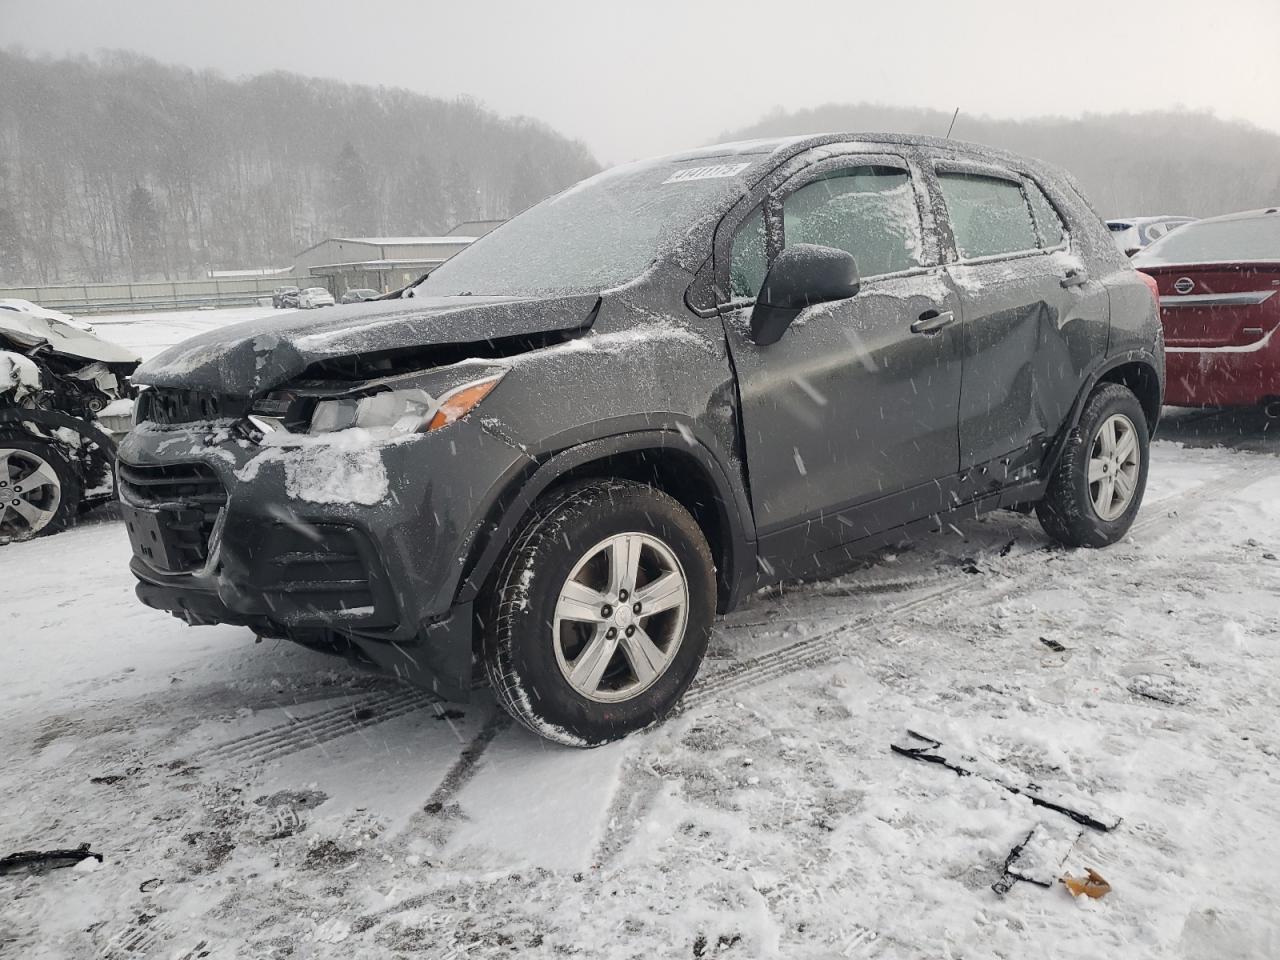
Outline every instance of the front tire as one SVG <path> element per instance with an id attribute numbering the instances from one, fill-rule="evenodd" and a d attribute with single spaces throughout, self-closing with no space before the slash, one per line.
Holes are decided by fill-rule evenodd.
<path id="1" fill-rule="evenodd" d="M 0 542 L 25 539 L 55 533 L 69 526 L 77 516 L 81 495 L 81 488 L 73 465 L 59 446 L 33 439 L 0 437 Z"/>
<path id="2" fill-rule="evenodd" d="M 1145 490 L 1149 461 L 1149 432 L 1145 414 L 1136 396 L 1122 384 L 1104 383 L 1097 386 L 1085 402 L 1075 434 L 1066 449 L 1045 494 L 1035 509 L 1044 531 L 1054 539 L 1070 547 L 1101 547 L 1113 544 L 1126 535 L 1140 507 Z"/>
<path id="3" fill-rule="evenodd" d="M 491 589 L 484 634 L 484 667 L 499 703 L 518 721 L 547 739 L 574 746 L 593 746 L 614 740 L 656 722 L 669 713 L 694 679 L 706 648 L 715 611 L 716 586 L 714 566 L 706 540 L 694 519 L 675 499 L 652 487 L 628 481 L 600 480 L 561 490 L 541 503 L 505 558 Z"/>

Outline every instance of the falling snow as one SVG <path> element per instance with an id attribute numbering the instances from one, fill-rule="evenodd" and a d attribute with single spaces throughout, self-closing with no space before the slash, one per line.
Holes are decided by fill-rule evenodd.
<path id="1" fill-rule="evenodd" d="M 1198 429 L 1173 420 L 1154 447 L 1149 499 L 1131 537 L 1107 551 L 1051 549 L 1032 520 L 1002 512 L 884 553 L 838 579 L 761 593 L 716 626 L 709 660 L 677 717 L 619 744 L 586 752 L 547 746 L 503 717 L 483 690 L 468 704 L 442 704 L 319 654 L 230 627 L 192 629 L 133 600 L 126 537 L 108 513 L 58 537 L 0 548 L 0 574 L 11 587 L 1 659 L 0 721 L 10 758 L 0 781 L 7 851 L 91 843 L 106 858 L 98 869 L 9 878 L 3 933 L 16 957 L 365 957 L 485 955 L 840 957 L 1004 956 L 1267 957 L 1277 939 L 1274 892 L 1277 729 L 1280 515 L 1276 441 L 1260 422 L 1221 418 L 1215 438 L 1258 453 L 1196 448 Z M 1096 903 L 1022 883 L 1001 899 L 989 889 L 1011 848 L 1049 814 L 992 784 L 899 759 L 886 748 L 908 725 L 1061 793 L 1076 792 L 1124 817 L 1113 833 L 1085 832 L 1063 869 L 1099 869 L 1114 891 Z M 79 604 L 62 604 L 67 556 L 77 557 Z"/>

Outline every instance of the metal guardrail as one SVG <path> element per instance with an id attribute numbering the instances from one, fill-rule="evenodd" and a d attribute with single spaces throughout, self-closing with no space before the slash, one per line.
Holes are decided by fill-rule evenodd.
<path id="1" fill-rule="evenodd" d="M 198 309 L 203 307 L 251 305 L 270 295 L 274 288 L 285 285 L 314 286 L 317 282 L 315 277 L 272 276 L 263 277 L 104 284 L 72 284 L 0 288 L 0 298 L 18 298 L 28 300 L 49 308 L 75 313 L 102 313 L 178 309 Z"/>

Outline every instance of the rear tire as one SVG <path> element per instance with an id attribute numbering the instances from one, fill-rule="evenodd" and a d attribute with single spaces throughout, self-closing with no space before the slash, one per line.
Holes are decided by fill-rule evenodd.
<path id="1" fill-rule="evenodd" d="M 1048 536 L 1070 547 L 1103 547 L 1117 542 L 1127 533 L 1140 507 L 1145 490 L 1149 461 L 1149 428 L 1140 402 L 1128 388 L 1112 382 L 1097 385 L 1086 401 L 1077 426 L 1042 499 L 1036 506 L 1037 517 Z"/>
<path id="2" fill-rule="evenodd" d="M 59 445 L 28 438 L 0 436 L 0 541 L 23 540 L 58 532 L 71 525 L 77 516 L 81 497 L 81 486 L 74 466 Z"/>
<path id="3" fill-rule="evenodd" d="M 540 504 L 506 556 L 490 590 L 484 633 L 484 665 L 498 701 L 513 717 L 544 738 L 573 746 L 592 746 L 615 740 L 667 716 L 695 677 L 706 648 L 715 611 L 716 586 L 714 566 L 707 542 L 693 517 L 673 498 L 650 486 L 623 480 L 597 480 L 556 492 Z"/>

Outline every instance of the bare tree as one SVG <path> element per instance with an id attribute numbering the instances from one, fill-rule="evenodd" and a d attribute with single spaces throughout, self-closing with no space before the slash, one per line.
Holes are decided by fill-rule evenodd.
<path id="1" fill-rule="evenodd" d="M 469 100 L 441 100 L 403 90 L 361 87 L 278 72 L 233 82 L 216 73 L 166 66 L 137 55 L 118 52 L 61 60 L 0 51 L 0 274 L 9 283 L 195 276 L 211 268 L 286 266 L 297 250 L 329 235 L 380 232 L 411 234 L 444 230 L 460 219 L 508 215 L 532 196 L 556 191 L 599 169 L 586 148 L 533 121 L 502 119 Z"/>

